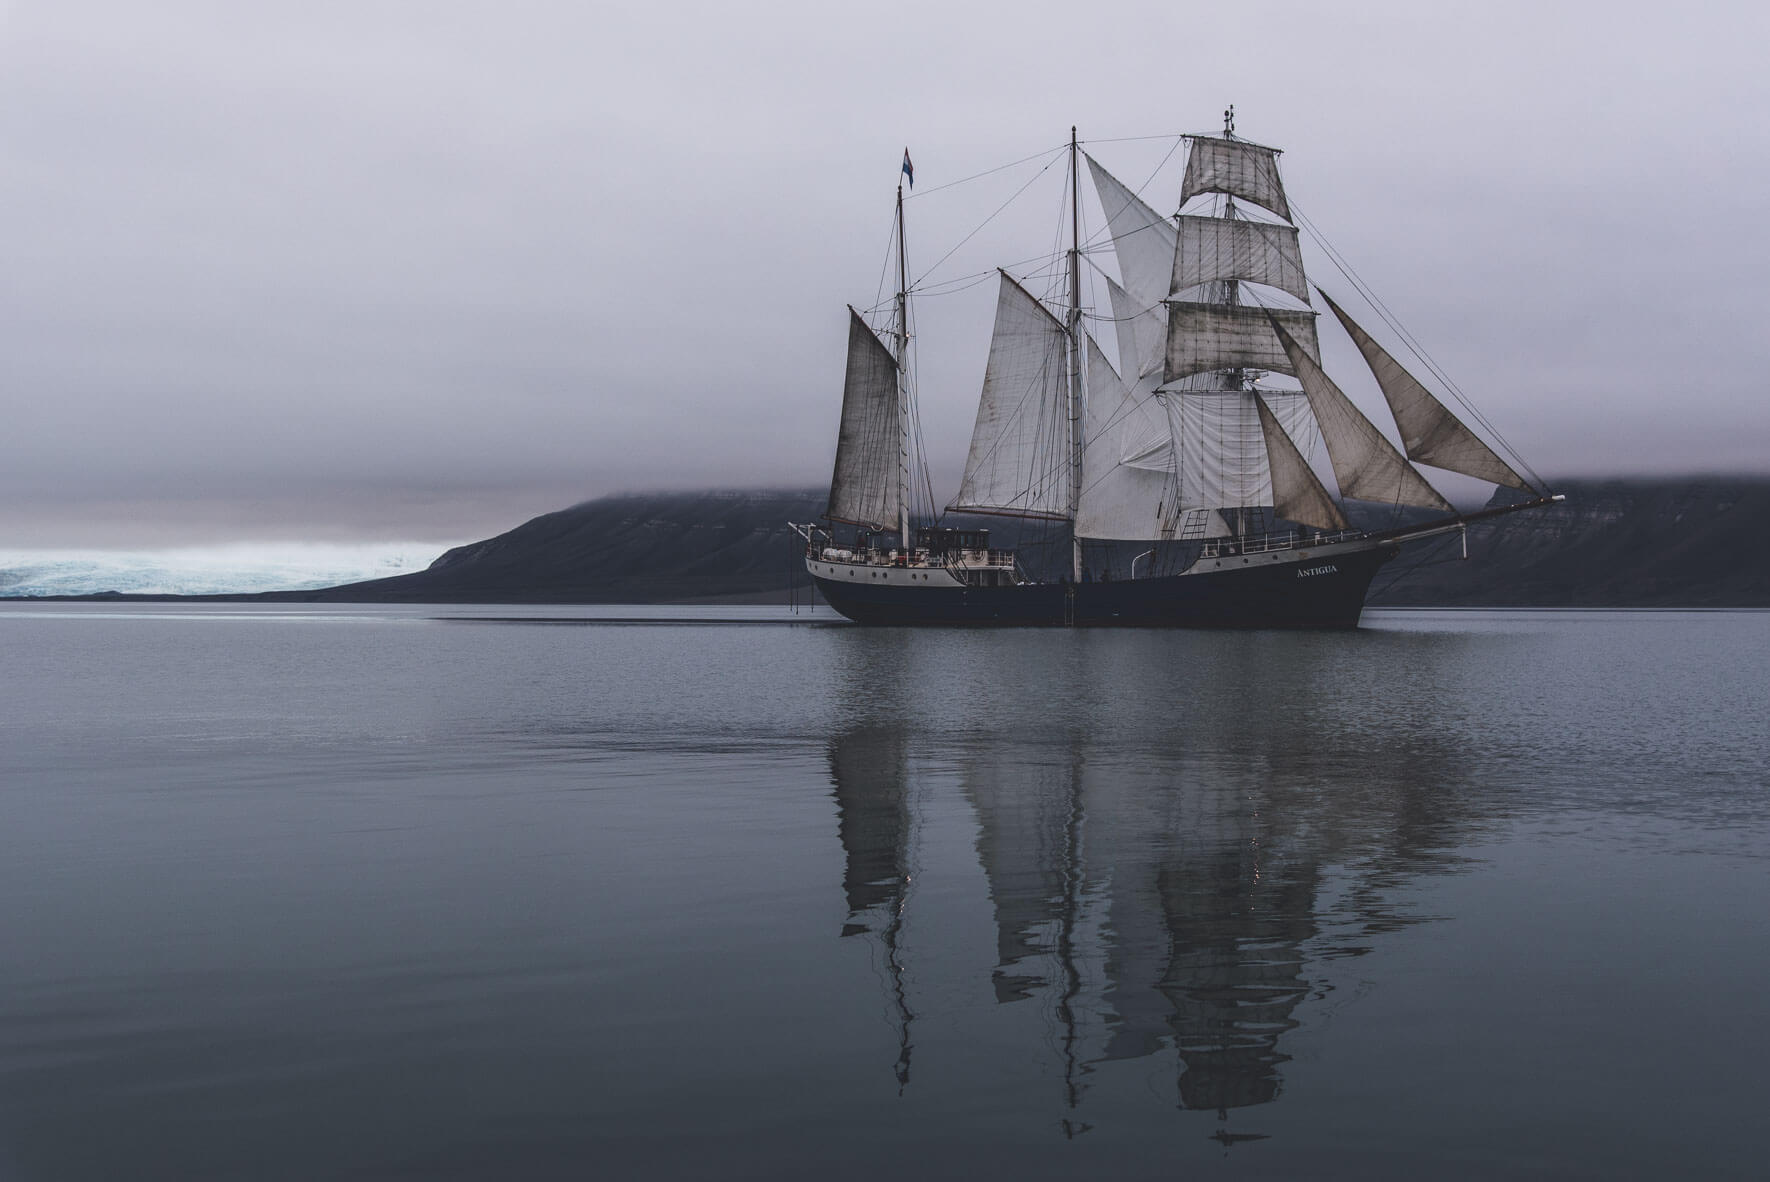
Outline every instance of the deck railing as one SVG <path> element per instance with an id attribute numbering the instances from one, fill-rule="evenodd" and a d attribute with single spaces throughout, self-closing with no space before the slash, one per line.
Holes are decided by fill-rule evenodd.
<path id="1" fill-rule="evenodd" d="M 902 566 L 925 567 L 936 566 L 1014 568 L 1015 552 L 1011 550 L 953 550 L 938 552 L 922 549 L 907 551 L 895 549 L 852 549 L 813 542 L 807 549 L 807 556 L 811 559 L 868 566 Z"/>
<path id="2" fill-rule="evenodd" d="M 1301 547 L 1325 545 L 1357 538 L 1362 534 L 1356 530 L 1345 530 L 1332 533 L 1313 531 L 1282 531 L 1236 538 L 1210 539 L 1204 545 L 1200 556 L 1210 558 L 1276 551 Z"/>
<path id="3" fill-rule="evenodd" d="M 807 540 L 806 555 L 810 559 L 870 566 L 950 567 L 960 569 L 990 568 L 1019 570 L 1015 551 L 1002 549 L 904 550 L 892 548 L 851 549 L 833 545 L 830 537 L 819 528 L 794 526 L 795 531 Z M 1306 531 L 1278 531 L 1261 534 L 1208 539 L 1201 546 L 1200 557 L 1209 558 L 1264 553 L 1310 546 L 1322 546 L 1364 537 L 1361 531 L 1349 529 L 1335 532 Z"/>

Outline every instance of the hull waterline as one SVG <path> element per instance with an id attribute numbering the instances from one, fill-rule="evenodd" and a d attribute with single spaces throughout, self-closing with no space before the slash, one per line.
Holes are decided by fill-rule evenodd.
<path id="1" fill-rule="evenodd" d="M 821 563 L 811 573 L 818 590 L 839 613 L 858 623 L 870 625 L 1351 629 L 1358 626 L 1368 589 L 1378 570 L 1400 550 L 1395 544 L 1385 543 L 1307 554 L 1294 552 L 1272 558 L 1230 558 L 1179 574 L 1115 582 L 1031 583 L 992 587 L 893 584 L 869 577 L 865 567 L 837 568 Z"/>

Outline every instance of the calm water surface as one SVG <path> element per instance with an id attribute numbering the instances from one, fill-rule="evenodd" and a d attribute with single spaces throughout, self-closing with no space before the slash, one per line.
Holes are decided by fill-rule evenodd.
<path id="1" fill-rule="evenodd" d="M 864 630 L 773 610 L 0 606 L 6 693 L 0 735 L 0 1178 L 1179 1177 L 1764 1176 L 1762 1067 L 1770 1047 L 1770 613 L 1373 613 L 1354 635 Z"/>

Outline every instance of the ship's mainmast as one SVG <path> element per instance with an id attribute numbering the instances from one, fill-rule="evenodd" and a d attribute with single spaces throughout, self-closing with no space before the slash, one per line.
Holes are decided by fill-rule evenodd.
<path id="1" fill-rule="evenodd" d="M 1082 424 L 1083 405 L 1081 280 L 1079 238 L 1079 152 L 1076 130 L 1073 125 L 1070 149 L 1070 182 L 1072 242 L 1068 253 L 1069 293 L 1068 325 L 1069 357 L 1068 406 L 1071 475 L 1067 508 L 1072 530 L 1072 578 L 1079 583 L 1082 576 L 1082 549 L 1080 535 L 1073 532 L 1078 515 L 1082 476 L 1083 443 Z"/>

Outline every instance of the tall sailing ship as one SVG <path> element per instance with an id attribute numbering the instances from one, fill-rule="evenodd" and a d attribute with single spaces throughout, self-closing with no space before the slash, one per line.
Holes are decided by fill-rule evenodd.
<path id="1" fill-rule="evenodd" d="M 988 530 L 912 521 L 913 472 L 926 488 L 910 371 L 912 317 L 900 179 L 896 208 L 896 286 L 885 340 L 852 305 L 837 452 L 825 522 L 792 527 L 804 539 L 807 571 L 826 600 L 851 620 L 875 624 L 1355 628 L 1376 572 L 1408 543 L 1462 533 L 1473 520 L 1561 501 L 1514 455 L 1508 463 L 1304 273 L 1298 226 L 1277 169 L 1280 151 L 1236 136 L 1231 108 L 1221 134 L 1191 135 L 1176 215 L 1164 218 L 1069 138 L 1065 301 L 1056 308 L 1002 270 L 993 334 L 964 475 L 946 512 L 1047 522 L 1067 536 L 1069 553 L 1057 572 L 1031 570 L 1020 552 L 991 546 Z M 1361 412 L 1322 368 L 1312 290 L 1361 352 L 1394 417 L 1400 449 Z M 1111 315 L 1091 314 L 1082 303 L 1084 268 L 1079 178 L 1084 160 L 1106 220 L 1118 277 L 1102 274 Z M 1517 490 L 1515 503 L 1461 514 L 1414 466 L 1422 464 Z M 1344 511 L 1347 500 L 1392 510 L 1384 527 L 1359 529 Z M 1119 363 L 1106 357 L 1086 325 L 1110 322 Z M 1309 460 L 1319 439 L 1338 490 L 1332 496 Z M 1127 542 L 1148 545 L 1126 565 L 1112 558 Z M 1106 557 L 1088 562 L 1085 543 Z"/>

